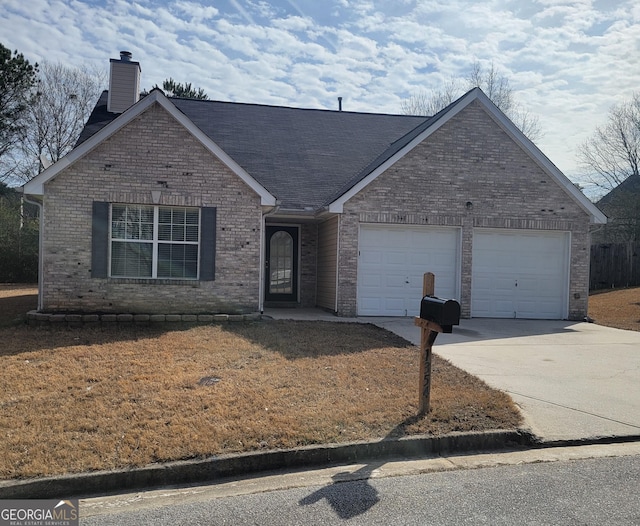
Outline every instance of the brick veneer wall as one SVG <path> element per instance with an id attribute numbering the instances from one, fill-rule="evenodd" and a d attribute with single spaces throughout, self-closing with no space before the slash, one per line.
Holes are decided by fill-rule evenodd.
<path id="1" fill-rule="evenodd" d="M 227 313 L 257 311 L 259 301 L 259 260 L 261 236 L 261 209 L 259 197 L 156 103 L 115 134 L 46 184 L 42 228 L 44 246 L 43 273 L 43 308 L 47 311 L 158 313 Z M 216 252 L 216 281 L 104 279 L 91 279 L 91 222 L 93 201 L 142 204 L 153 204 L 151 191 L 161 190 L 160 205 L 217 207 Z"/>
<path id="2" fill-rule="evenodd" d="M 316 285 L 317 263 L 318 241 L 318 225 L 314 223 L 302 223 L 300 230 L 300 246 L 301 250 L 300 259 L 301 266 L 300 275 L 300 303 L 302 307 L 316 307 Z"/>
<path id="3" fill-rule="evenodd" d="M 474 102 L 410 152 L 345 204 L 340 224 L 339 288 L 338 311 L 341 316 L 352 316 L 356 314 L 357 275 L 358 257 L 357 247 L 360 222 L 453 226 L 462 229 L 461 276 L 461 298 L 462 316 L 469 317 L 471 312 L 472 246 L 474 228 L 484 227 L 514 229 L 557 230 L 571 232 L 571 265 L 569 291 L 569 319 L 580 319 L 587 314 L 589 267 L 589 218 L 586 212 L 508 136 L 478 102 Z"/>

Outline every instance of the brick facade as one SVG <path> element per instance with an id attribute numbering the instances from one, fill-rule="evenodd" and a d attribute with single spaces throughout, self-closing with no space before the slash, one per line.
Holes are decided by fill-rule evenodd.
<path id="1" fill-rule="evenodd" d="M 43 310 L 49 311 L 160 313 L 227 313 L 257 311 L 259 304 L 259 278 L 262 211 L 259 197 L 166 112 L 158 104 L 154 104 L 122 129 L 46 184 L 42 225 L 43 241 Z M 159 205 L 217 207 L 216 256 L 216 281 L 108 279 L 92 279 L 91 274 L 91 225 L 93 200 L 114 203 L 153 204 L 152 191 L 161 191 Z"/>
<path id="2" fill-rule="evenodd" d="M 360 222 L 452 226 L 462 230 L 461 269 L 461 303 L 463 316 L 470 317 L 473 233 L 475 228 L 493 228 L 567 231 L 571 233 L 569 299 L 569 319 L 580 319 L 587 314 L 589 259 L 589 216 L 492 118 L 478 101 L 474 101 L 360 192 L 345 203 L 340 228 L 338 313 L 344 316 L 354 316 L 357 311 L 358 234 Z"/>
<path id="3" fill-rule="evenodd" d="M 46 184 L 42 222 L 43 247 L 42 306 L 48 312 L 179 314 L 251 313 L 259 309 L 262 291 L 260 282 L 263 222 L 260 197 L 157 104 L 153 105 Z M 358 236 L 360 223 L 446 226 L 461 229 L 461 300 L 463 317 L 471 315 L 472 257 L 474 230 L 480 228 L 571 232 L 568 318 L 581 319 L 587 313 L 589 258 L 589 216 L 500 126 L 478 101 L 474 101 L 347 202 L 330 238 L 337 244 L 337 312 L 344 317 L 357 315 Z M 92 202 L 168 205 L 217 208 L 215 281 L 91 278 Z M 320 269 L 323 300 L 332 311 L 335 295 L 328 277 L 335 281 L 335 254 L 319 236 L 318 224 L 306 220 L 300 222 L 300 306 L 311 307 L 318 303 L 318 265 L 331 265 L 331 269 Z M 159 192 L 159 202 L 154 203 L 153 193 Z"/>
<path id="4" fill-rule="evenodd" d="M 317 268 L 318 242 L 318 225 L 314 223 L 302 223 L 300 230 L 301 241 L 300 245 L 301 249 L 300 260 L 301 267 L 300 272 L 300 302 L 301 306 L 307 308 L 316 306 L 316 290 Z"/>

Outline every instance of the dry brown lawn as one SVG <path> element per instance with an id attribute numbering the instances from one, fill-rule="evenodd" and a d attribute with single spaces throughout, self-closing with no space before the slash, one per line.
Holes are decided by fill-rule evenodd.
<path id="1" fill-rule="evenodd" d="M 597 293 L 590 296 L 589 301 L 589 316 L 598 324 L 627 330 L 640 331 L 640 287 L 624 289 Z"/>
<path id="2" fill-rule="evenodd" d="M 26 313 L 37 308 L 37 289 L 34 285 L 8 284 L 0 284 L 0 328 L 18 324 L 22 322 L 26 321 Z"/>
<path id="3" fill-rule="evenodd" d="M 423 434 L 439 435 L 455 431 L 517 428 L 522 418 L 510 398 L 435 356 L 433 369 L 432 410 L 425 418 L 416 418 L 419 350 L 393 334 L 371 325 L 317 322 L 265 321 L 171 329 L 132 326 L 111 328 L 35 329 L 18 322 L 25 310 L 36 307 L 33 288 L 0 286 L 0 367 L 0 478 L 18 478 L 145 465 L 156 462 L 205 457 L 218 454 Z"/>

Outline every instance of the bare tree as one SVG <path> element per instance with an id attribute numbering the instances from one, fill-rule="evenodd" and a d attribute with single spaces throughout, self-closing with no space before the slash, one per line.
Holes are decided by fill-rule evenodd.
<path id="1" fill-rule="evenodd" d="M 586 173 L 585 178 L 605 195 L 597 202 L 598 206 L 609 218 L 608 224 L 593 238 L 602 242 L 635 242 L 640 240 L 640 93 L 635 93 L 630 100 L 614 106 L 610 109 L 606 124 L 597 128 L 591 137 L 582 144 L 578 152 L 578 159 Z"/>
<path id="2" fill-rule="evenodd" d="M 15 176 L 24 183 L 46 168 L 45 164 L 58 161 L 73 148 L 106 82 L 106 72 L 91 70 L 85 66 L 77 67 L 69 67 L 59 63 L 44 62 L 40 66 L 35 96 L 28 109 L 25 119 L 25 132 L 22 138 L 22 148 L 17 163 L 18 167 Z"/>
<path id="3" fill-rule="evenodd" d="M 479 62 L 476 61 L 472 66 L 472 70 L 466 80 L 466 89 L 468 90 L 479 86 L 498 108 L 505 113 L 509 113 L 514 105 L 513 92 L 510 86 L 509 80 L 498 72 L 493 62 L 488 70 L 482 68 Z"/>
<path id="4" fill-rule="evenodd" d="M 483 68 L 480 63 L 476 61 L 467 77 L 463 79 L 450 78 L 440 88 L 415 94 L 401 102 L 401 109 L 404 114 L 419 115 L 434 115 L 460 97 L 464 92 L 476 87 L 480 87 L 493 103 L 531 140 L 538 140 L 542 135 L 538 117 L 532 114 L 516 101 L 508 79 L 499 73 L 493 63 L 488 69 Z"/>
<path id="5" fill-rule="evenodd" d="M 593 135 L 582 144 L 578 152 L 578 159 L 587 173 L 590 182 L 606 192 L 610 191 L 632 175 L 638 176 L 640 164 L 640 93 L 635 93 L 631 100 L 614 106 L 609 111 L 607 122 L 604 126 L 597 127 Z"/>
<path id="6" fill-rule="evenodd" d="M 428 91 L 422 91 L 415 94 L 406 99 L 401 102 L 401 110 L 403 114 L 410 115 L 417 115 L 430 116 L 434 115 L 456 100 L 460 95 L 462 91 L 459 79 L 451 78 L 438 89 L 432 89 Z"/>

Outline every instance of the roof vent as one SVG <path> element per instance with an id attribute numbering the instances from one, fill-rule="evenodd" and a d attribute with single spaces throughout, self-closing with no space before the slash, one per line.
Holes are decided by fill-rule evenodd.
<path id="1" fill-rule="evenodd" d="M 140 86 L 140 77 L 141 69 L 139 63 L 132 60 L 132 53 L 128 51 L 120 51 L 120 60 L 116 59 L 110 59 L 110 69 L 109 88 L 107 106 L 107 111 L 114 113 L 122 113 L 139 100 Z"/>

